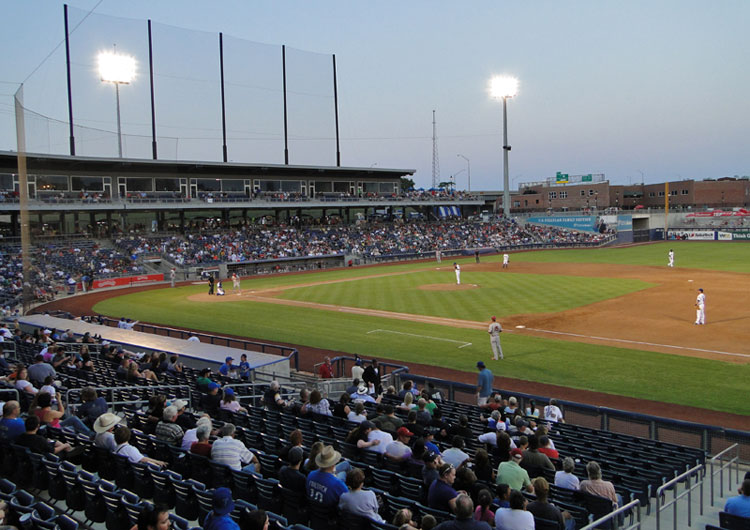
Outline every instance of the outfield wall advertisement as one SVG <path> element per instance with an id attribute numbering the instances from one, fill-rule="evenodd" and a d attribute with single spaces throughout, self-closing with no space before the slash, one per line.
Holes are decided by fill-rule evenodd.
<path id="1" fill-rule="evenodd" d="M 122 277 L 98 280 L 94 280 L 93 284 L 93 288 L 98 288 L 122 286 L 153 282 L 164 281 L 164 274 L 151 274 L 147 275 L 142 275 Z"/>
<path id="2" fill-rule="evenodd" d="M 544 225 L 590 232 L 597 232 L 596 220 L 596 216 L 546 216 L 544 217 L 530 217 L 527 222 L 531 223 Z"/>
<path id="3" fill-rule="evenodd" d="M 669 239 L 676 239 L 706 241 L 750 241 L 750 231 L 728 231 L 706 230 L 669 230 Z"/>

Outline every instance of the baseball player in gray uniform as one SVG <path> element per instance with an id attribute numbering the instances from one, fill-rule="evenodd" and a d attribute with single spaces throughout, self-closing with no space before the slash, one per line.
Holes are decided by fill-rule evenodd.
<path id="1" fill-rule="evenodd" d="M 705 300 L 706 300 L 703 288 L 698 288 L 699 293 L 696 299 L 695 308 L 696 306 L 696 318 L 695 325 L 705 325 Z"/>
<path id="2" fill-rule="evenodd" d="M 500 334 L 502 331 L 501 325 L 497 321 L 496 317 L 492 315 L 490 326 L 489 324 L 488 332 L 490 336 L 491 346 L 493 354 L 493 359 L 495 360 L 504 359 L 500 340 Z"/>
<path id="3" fill-rule="evenodd" d="M 673 249 L 670 249 L 668 253 L 668 267 L 674 267 L 674 253 Z"/>
<path id="4" fill-rule="evenodd" d="M 457 286 L 458 285 L 462 284 L 461 283 L 460 279 L 461 271 L 460 265 L 459 265 L 455 262 L 453 263 L 456 277 Z"/>

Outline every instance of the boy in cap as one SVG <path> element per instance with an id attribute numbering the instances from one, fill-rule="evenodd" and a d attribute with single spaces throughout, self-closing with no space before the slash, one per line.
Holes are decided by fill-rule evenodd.
<path id="1" fill-rule="evenodd" d="M 240 530 L 239 525 L 229 516 L 234 508 L 231 489 L 224 487 L 214 489 L 212 501 L 212 510 L 207 516 L 203 524 L 204 530 Z"/>

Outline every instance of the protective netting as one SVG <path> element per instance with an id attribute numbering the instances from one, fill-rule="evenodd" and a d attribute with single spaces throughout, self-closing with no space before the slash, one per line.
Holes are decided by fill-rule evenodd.
<path id="1" fill-rule="evenodd" d="M 116 92 L 119 88 L 122 153 L 125 158 L 152 158 L 151 110 L 147 21 L 100 15 L 69 8 L 72 105 L 76 155 L 116 157 L 119 151 Z M 223 156 L 221 105 L 219 35 L 152 23 L 155 111 L 158 155 L 160 159 L 221 161 Z M 258 43 L 225 35 L 223 39 L 226 117 L 228 161 L 284 164 L 284 127 L 282 69 L 282 46 Z M 336 160 L 332 56 L 286 47 L 289 164 L 334 165 Z M 27 151 L 38 153 L 68 154 L 70 145 L 64 43 L 24 82 Z M 137 63 L 135 76 L 129 83 L 117 85 L 102 81 L 97 58 L 102 51 L 132 56 Z M 0 120 L 12 119 L 12 113 L 0 112 Z"/>

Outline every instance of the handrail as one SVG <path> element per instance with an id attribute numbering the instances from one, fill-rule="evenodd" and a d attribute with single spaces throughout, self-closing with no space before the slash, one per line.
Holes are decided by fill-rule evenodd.
<path id="1" fill-rule="evenodd" d="M 677 502 L 687 495 L 688 505 L 688 526 L 691 526 L 692 520 L 692 492 L 694 488 L 700 487 L 700 515 L 703 515 L 703 484 L 705 477 L 705 464 L 699 464 L 688 470 L 657 488 L 656 495 L 656 529 L 660 530 L 660 520 L 661 512 L 665 510 L 670 506 L 673 506 L 673 529 L 677 530 Z M 662 505 L 662 498 L 667 489 L 672 489 L 674 494 L 672 500 Z M 674 486 L 683 482 L 687 482 L 686 490 L 679 494 Z M 699 478 L 695 484 L 691 485 L 691 477 L 702 473 L 704 478 Z"/>
<path id="2" fill-rule="evenodd" d="M 579 530 L 590 530 L 598 528 L 603 523 L 609 521 L 613 521 L 615 529 L 620 528 L 620 526 L 615 518 L 626 515 L 627 512 L 630 512 L 631 521 L 630 525 L 622 528 L 621 530 L 632 530 L 641 528 L 641 509 L 639 500 L 634 500 L 627 504 L 588 524 Z M 635 522 L 633 522 L 633 513 L 631 510 L 635 507 Z"/>
<path id="3" fill-rule="evenodd" d="M 739 481 L 739 444 L 734 443 L 713 457 L 709 460 L 710 470 L 710 487 L 711 505 L 713 508 L 715 502 L 714 479 L 717 473 L 720 475 L 720 497 L 724 497 L 724 469 L 728 468 L 727 488 L 731 487 L 732 482 L 731 478 L 732 474 L 732 464 L 734 464 L 735 470 L 735 483 Z M 718 471 L 713 470 L 717 461 L 723 462 L 725 454 L 732 450 L 736 451 L 734 457 L 728 460 L 725 464 L 721 464 Z"/>
<path id="4" fill-rule="evenodd" d="M 11 392 L 15 394 L 15 401 L 20 401 L 20 395 L 19 391 L 15 388 L 0 388 L 0 393 L 7 393 Z"/>
<path id="5" fill-rule="evenodd" d="M 284 387 L 292 387 L 296 389 L 305 388 L 306 384 L 303 382 L 292 382 L 286 383 L 280 386 L 280 396 L 283 398 L 295 397 L 299 392 L 283 392 Z M 268 386 L 268 383 L 233 383 L 229 382 L 224 384 L 222 388 L 247 388 L 264 387 Z M 262 398 L 263 394 L 252 393 L 243 395 L 237 394 L 236 395 L 237 400 L 240 401 L 244 399 L 248 400 L 253 399 L 253 406 L 256 406 L 257 399 Z"/>
<path id="6" fill-rule="evenodd" d="M 187 389 L 187 399 L 189 407 L 192 403 L 192 391 L 189 385 L 132 385 L 128 386 L 106 387 L 91 387 L 98 392 L 101 391 L 110 393 L 112 398 L 114 391 L 134 391 L 146 389 L 150 390 L 163 389 Z M 144 403 L 149 400 L 139 400 L 117 401 L 113 399 L 105 399 L 106 402 L 113 407 L 117 405 L 122 405 L 136 403 Z M 71 407 L 70 398 L 71 393 L 80 394 L 81 388 L 67 389 L 64 396 L 66 407 Z M 75 402 L 72 407 L 74 409 L 81 405 Z"/>

